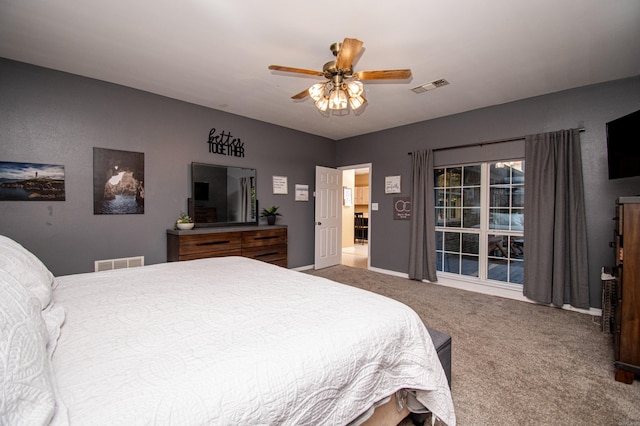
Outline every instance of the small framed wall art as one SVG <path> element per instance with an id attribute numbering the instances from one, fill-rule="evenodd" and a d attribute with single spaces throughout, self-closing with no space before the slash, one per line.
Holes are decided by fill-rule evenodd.
<path id="1" fill-rule="evenodd" d="M 353 205 L 352 188 L 348 187 L 343 187 L 343 205 L 346 207 L 350 207 Z"/>
<path id="2" fill-rule="evenodd" d="M 309 189 L 308 185 L 299 184 L 295 184 L 295 201 L 308 201 L 309 199 Z"/>
<path id="3" fill-rule="evenodd" d="M 389 176 L 385 177 L 385 194 L 390 194 L 401 193 L 401 176 Z"/>
<path id="4" fill-rule="evenodd" d="M 288 194 L 288 180 L 286 176 L 273 176 L 273 194 Z"/>

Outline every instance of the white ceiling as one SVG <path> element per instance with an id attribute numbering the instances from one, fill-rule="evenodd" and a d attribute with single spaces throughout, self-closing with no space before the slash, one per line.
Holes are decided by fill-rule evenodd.
<path id="1" fill-rule="evenodd" d="M 85 0 L 0 0 L 0 56 L 119 84 L 337 140 L 402 125 L 571 88 L 640 75 L 640 1 L 636 0 L 396 0 L 392 2 L 355 0 L 333 3 L 298 0 L 132 0 L 126 1 Z M 365 48 L 353 66 L 356 71 L 410 68 L 414 76 L 407 82 L 365 82 L 365 95 L 369 102 L 362 114 L 325 117 L 317 111 L 310 98 L 295 102 L 290 97 L 322 79 L 267 70 L 269 64 L 321 70 L 324 63 L 334 58 L 328 46 L 347 37 L 362 39 Z M 419 95 L 409 89 L 443 77 L 451 84 Z"/>

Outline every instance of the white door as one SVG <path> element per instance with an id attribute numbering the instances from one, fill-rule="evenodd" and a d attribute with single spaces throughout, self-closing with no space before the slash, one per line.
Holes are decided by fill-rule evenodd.
<path id="1" fill-rule="evenodd" d="M 339 264 L 341 263 L 341 255 L 342 221 L 341 217 L 342 203 L 342 171 L 326 167 L 316 166 L 315 224 L 315 269 L 320 269 Z"/>

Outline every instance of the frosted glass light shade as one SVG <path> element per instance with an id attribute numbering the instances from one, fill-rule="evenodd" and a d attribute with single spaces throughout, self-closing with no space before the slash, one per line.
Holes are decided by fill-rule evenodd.
<path id="1" fill-rule="evenodd" d="M 366 99 L 361 96 L 357 96 L 353 97 L 353 96 L 349 98 L 349 102 L 353 110 L 356 110 L 366 103 Z"/>
<path id="2" fill-rule="evenodd" d="M 333 110 L 339 110 L 347 108 L 348 101 L 346 93 L 342 89 L 337 88 L 332 90 L 329 97 L 329 108 Z"/>
<path id="3" fill-rule="evenodd" d="M 323 112 L 327 110 L 329 103 L 329 102 L 328 98 L 323 96 L 324 97 L 319 98 L 315 103 L 316 107 L 321 111 L 323 111 Z"/>
<path id="4" fill-rule="evenodd" d="M 318 83 L 311 86 L 308 91 L 312 99 L 317 102 L 320 98 L 324 97 L 325 89 L 325 84 L 323 83 Z"/>
<path id="5" fill-rule="evenodd" d="M 350 81 L 346 83 L 346 87 L 350 97 L 355 97 L 360 96 L 363 92 L 363 84 L 359 81 Z"/>

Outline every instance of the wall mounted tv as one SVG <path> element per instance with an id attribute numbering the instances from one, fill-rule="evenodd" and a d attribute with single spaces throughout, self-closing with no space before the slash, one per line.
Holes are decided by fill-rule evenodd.
<path id="1" fill-rule="evenodd" d="M 608 164 L 609 179 L 616 179 L 635 176 L 640 176 L 640 110 L 606 123 Z"/>
<path id="2" fill-rule="evenodd" d="M 256 192 L 256 169 L 198 163 L 193 162 L 191 169 L 192 197 L 189 201 L 189 214 L 194 220 L 197 227 L 242 225 L 257 225 L 258 219 Z"/>

